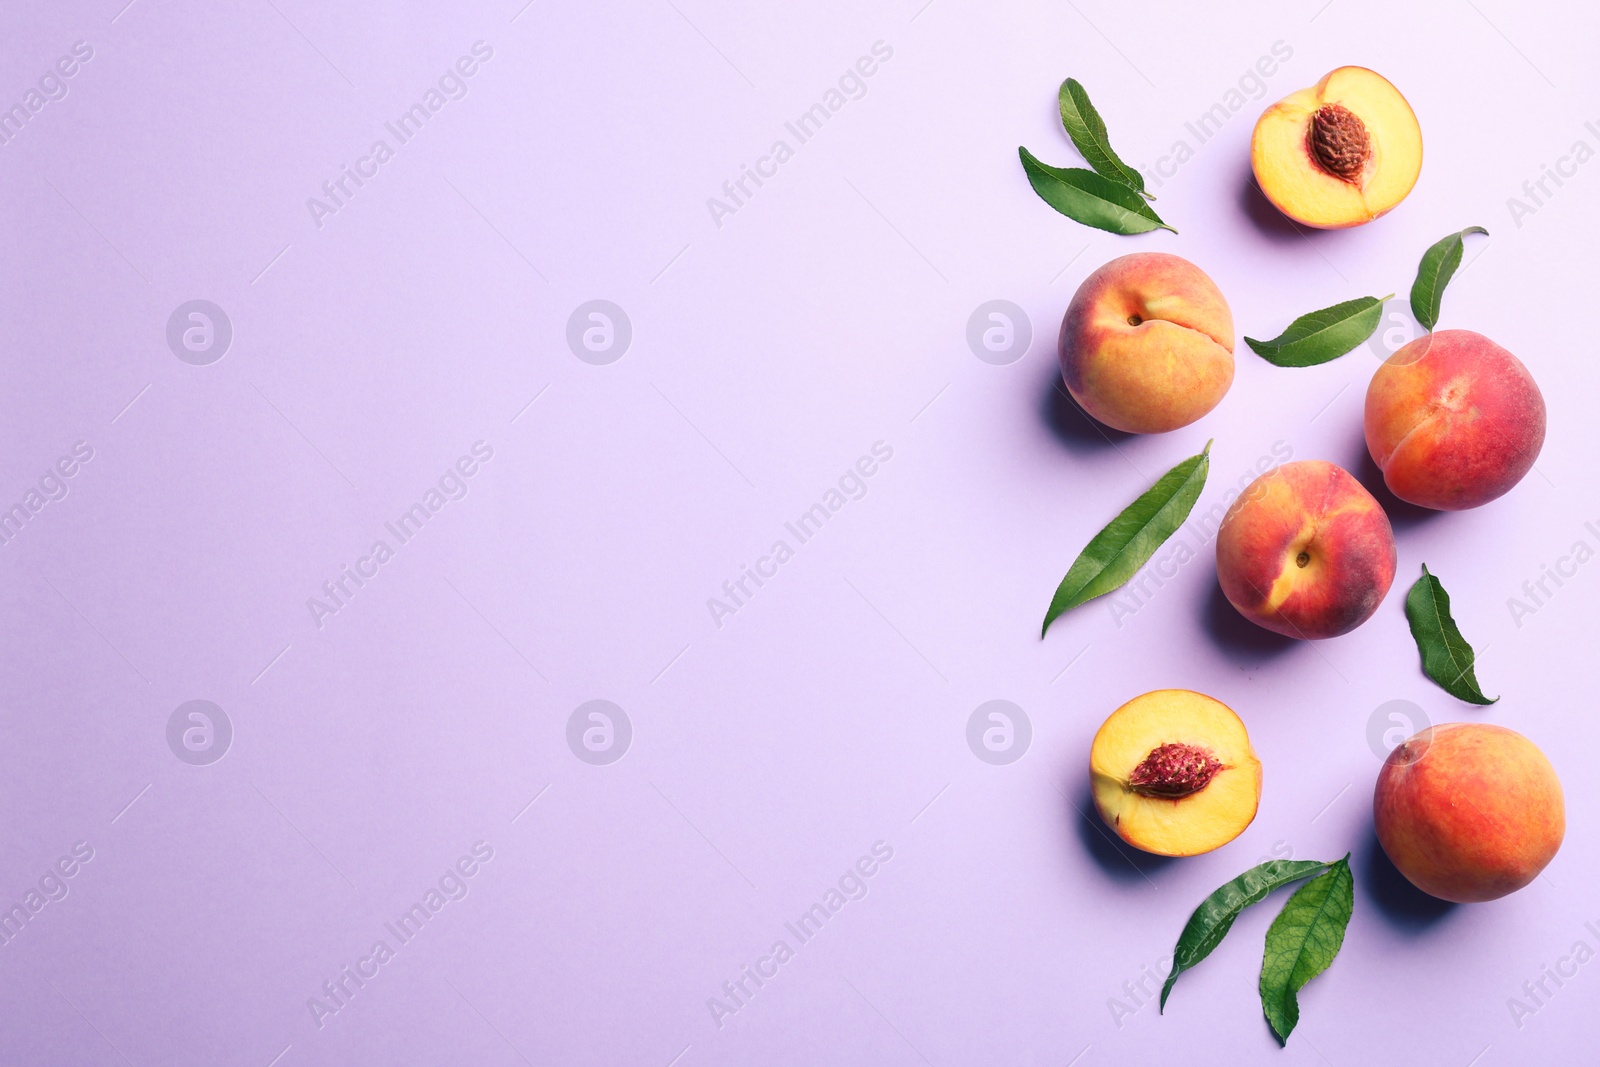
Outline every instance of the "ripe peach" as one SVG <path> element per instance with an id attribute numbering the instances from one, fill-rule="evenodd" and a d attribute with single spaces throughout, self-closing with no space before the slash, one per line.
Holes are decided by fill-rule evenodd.
<path id="1" fill-rule="evenodd" d="M 1094 418 L 1113 428 L 1136 433 L 1162 433 L 1190 424 L 1212 410 L 1227 391 L 1233 379 L 1234 330 L 1230 307 L 1210 277 L 1185 259 L 1165 253 L 1148 252 L 1125 255 L 1103 265 L 1080 285 L 1064 317 L 1058 342 L 1063 379 L 1072 397 Z"/>
<path id="2" fill-rule="evenodd" d="M 1230 708 L 1208 696 L 1188 690 L 1157 690 L 1130 700 L 1110 715 L 1094 737 L 1090 757 L 1092 791 L 1099 815 L 1124 841 L 1144 851 L 1167 856 L 1186 856 L 1207 852 L 1231 841 L 1249 825 L 1256 813 L 1261 790 L 1261 768 L 1242 721 Z"/>
<path id="3" fill-rule="evenodd" d="M 1461 903 L 1500 898 L 1530 883 L 1557 853 L 1565 832 L 1563 791 L 1550 762 L 1534 744 L 1513 730 L 1486 723 L 1450 723 L 1424 730 L 1390 752 L 1379 775 L 1373 802 L 1377 836 L 1389 859 L 1417 888 L 1440 899 Z"/>
<path id="4" fill-rule="evenodd" d="M 1391 586 L 1396 569 L 1396 550 L 1390 523 L 1380 504 L 1346 470 L 1326 461 L 1298 461 L 1282 465 L 1257 478 L 1229 508 L 1217 533 L 1217 566 L 1220 585 L 1227 598 L 1242 615 L 1261 626 L 1294 638 L 1329 638 L 1347 633 L 1371 616 Z"/>
<path id="5" fill-rule="evenodd" d="M 1265 196 L 1286 215 L 1308 226 L 1340 229 L 1365 223 L 1391 210 L 1409 193 L 1421 172 L 1422 140 L 1417 118 L 1402 94 L 1382 76 L 1363 67 L 1345 66 L 1328 73 L 1315 87 L 1298 91 L 1264 111 L 1252 135 L 1251 158 L 1256 180 Z"/>
<path id="6" fill-rule="evenodd" d="M 1364 419 L 1366 443 L 1390 490 L 1403 500 L 1437 510 L 1460 510 L 1478 506 L 1505 494 L 1533 467 L 1545 437 L 1546 411 L 1543 396 L 1524 365 L 1511 353 L 1475 331 L 1443 330 L 1419 337 L 1393 353 L 1375 373 L 1368 387 Z"/>

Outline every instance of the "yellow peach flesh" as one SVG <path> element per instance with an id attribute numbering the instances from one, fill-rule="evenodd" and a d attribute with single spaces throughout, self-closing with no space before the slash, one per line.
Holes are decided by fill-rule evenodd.
<path id="1" fill-rule="evenodd" d="M 1144 851 L 1171 856 L 1196 855 L 1219 847 L 1239 835 L 1255 817 L 1261 789 L 1261 765 L 1251 746 L 1244 724 L 1230 708 L 1208 696 L 1188 690 L 1157 690 L 1135 698 L 1114 711 L 1096 734 L 1090 754 L 1092 794 L 1101 817 L 1124 841 Z M 1194 746 L 1222 765 L 1198 791 L 1176 798 L 1147 795 L 1134 789 L 1129 779 L 1153 751 L 1165 745 Z"/>
<path id="2" fill-rule="evenodd" d="M 1367 68 L 1346 66 L 1332 71 L 1312 88 L 1301 90 L 1268 108 L 1259 119 L 1252 138 L 1251 159 L 1257 181 L 1263 193 L 1281 212 L 1304 224 L 1319 228 L 1343 228 L 1368 222 L 1391 210 L 1410 192 L 1420 174 L 1422 159 L 1421 130 L 1411 106 L 1390 82 Z M 1354 114 L 1364 126 L 1372 153 L 1355 181 L 1347 181 L 1328 171 L 1314 156 L 1309 143 L 1313 116 L 1323 105 L 1339 105 Z"/>

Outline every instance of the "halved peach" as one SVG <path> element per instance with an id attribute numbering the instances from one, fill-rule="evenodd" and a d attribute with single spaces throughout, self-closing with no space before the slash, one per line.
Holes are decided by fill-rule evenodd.
<path id="1" fill-rule="evenodd" d="M 1261 791 L 1261 767 L 1242 721 L 1229 707 L 1210 697 L 1190 690 L 1168 689 L 1146 693 L 1125 703 L 1110 715 L 1094 737 L 1090 757 L 1092 793 L 1100 816 L 1125 842 L 1144 851 L 1167 856 L 1190 856 L 1210 851 L 1236 838 L 1254 819 Z"/>
<path id="2" fill-rule="evenodd" d="M 1407 100 L 1387 79 L 1365 67 L 1345 66 L 1330 72 L 1312 88 L 1301 90 L 1268 108 L 1259 119 L 1252 136 L 1251 161 L 1261 191 L 1285 216 L 1317 228 L 1344 228 L 1368 222 L 1390 211 L 1411 191 L 1420 173 L 1423 152 L 1420 126 Z"/>

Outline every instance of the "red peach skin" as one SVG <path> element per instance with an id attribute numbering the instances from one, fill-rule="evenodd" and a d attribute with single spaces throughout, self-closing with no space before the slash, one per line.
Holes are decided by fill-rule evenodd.
<path id="1" fill-rule="evenodd" d="M 1217 570 L 1222 591 L 1241 614 L 1264 628 L 1295 638 L 1326 639 L 1350 632 L 1373 614 L 1393 583 L 1397 553 L 1389 520 L 1378 502 L 1346 470 L 1326 461 L 1297 461 L 1275 468 L 1254 481 L 1227 511 L 1217 535 Z"/>
<path id="2" fill-rule="evenodd" d="M 1389 753 L 1375 788 L 1374 813 L 1377 836 L 1389 859 L 1417 888 L 1440 899 L 1461 903 L 1493 900 L 1525 887 L 1546 867 L 1561 846 L 1565 828 L 1564 799 L 1559 781 L 1547 758 L 1532 742 L 1512 730 L 1486 723 L 1453 723 L 1426 729 Z"/>
<path id="3" fill-rule="evenodd" d="M 1543 445 L 1547 413 L 1541 393 L 1524 365 L 1513 354 L 1478 333 L 1462 330 L 1443 330 L 1419 337 L 1392 354 L 1373 376 L 1367 393 L 1364 422 L 1368 449 L 1391 491 L 1402 500 L 1434 510 L 1460 510 L 1480 506 L 1506 493 L 1531 469 Z"/>

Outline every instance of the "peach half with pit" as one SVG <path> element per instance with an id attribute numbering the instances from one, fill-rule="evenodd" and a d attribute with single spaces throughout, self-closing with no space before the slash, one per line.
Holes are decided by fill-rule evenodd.
<path id="1" fill-rule="evenodd" d="M 1422 164 L 1422 140 L 1419 122 L 1405 97 L 1384 77 L 1366 68 L 1346 65 L 1329 73 L 1313 87 L 1299 91 L 1268 108 L 1259 118 L 1252 137 L 1251 159 L 1256 181 L 1266 198 L 1292 220 L 1317 228 L 1345 228 L 1371 221 L 1397 206 L 1416 184 Z"/>
<path id="2" fill-rule="evenodd" d="M 1508 492 L 1531 469 L 1541 449 L 1546 432 L 1546 407 L 1541 393 L 1527 369 L 1512 353 L 1480 334 L 1465 330 L 1441 330 L 1417 338 L 1393 353 L 1375 373 L 1367 390 L 1364 421 L 1366 444 L 1389 489 L 1402 500 L 1437 511 L 1475 508 Z"/>
<path id="3" fill-rule="evenodd" d="M 1058 339 L 1062 377 L 1069 393 L 1089 415 L 1108 426 L 1131 433 L 1162 433 L 1188 425 L 1211 411 L 1228 391 L 1234 377 L 1234 328 L 1230 307 L 1212 279 L 1190 261 L 1168 253 L 1146 252 L 1121 256 L 1101 266 L 1082 283 L 1067 309 Z"/>
<path id="4" fill-rule="evenodd" d="M 1143 851 L 1166 856 L 1188 856 L 1208 852 L 1236 838 L 1256 815 L 1261 789 L 1261 767 L 1240 717 L 1220 701 L 1191 690 L 1166 689 L 1146 693 L 1123 704 L 1106 719 L 1093 740 L 1090 757 L 1091 787 L 1096 807 L 1103 820 L 1125 842 Z"/>
<path id="5" fill-rule="evenodd" d="M 1257 478 L 1230 506 L 1217 533 L 1216 547 L 1219 584 L 1230 603 L 1247 619 L 1267 629 L 1293 638 L 1314 639 L 1336 637 L 1354 629 L 1374 613 L 1393 583 L 1397 559 L 1391 524 L 1378 501 L 1348 472 L 1331 462 L 1312 460 L 1286 463 Z"/>
<path id="6" fill-rule="evenodd" d="M 1537 877 L 1557 853 L 1565 833 L 1564 797 L 1557 775 L 1543 752 L 1523 735 L 1489 723 L 1449 723 L 1425 729 L 1390 752 L 1379 775 L 1374 796 L 1375 829 L 1383 849 L 1398 870 L 1420 890 L 1443 900 L 1461 903 L 1495 900 L 1527 885 Z"/>

